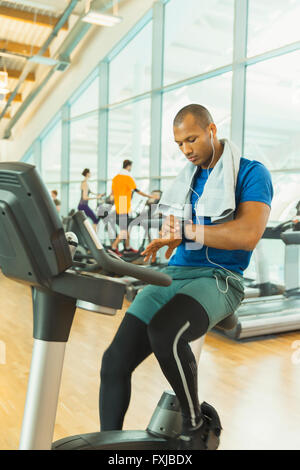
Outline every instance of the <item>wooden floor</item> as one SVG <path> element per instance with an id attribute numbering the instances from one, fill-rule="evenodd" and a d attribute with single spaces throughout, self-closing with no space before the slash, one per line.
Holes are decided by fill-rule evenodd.
<path id="1" fill-rule="evenodd" d="M 292 348 L 298 345 L 300 350 L 300 332 L 295 332 L 257 341 L 237 343 L 215 333 L 207 335 L 199 366 L 199 392 L 200 398 L 214 405 L 220 413 L 223 429 L 220 449 L 226 450 L 253 449 L 300 449 L 300 351 Z M 114 317 L 110 317 L 79 310 L 76 315 L 67 349 L 54 437 L 55 440 L 70 434 L 97 431 L 99 427 L 98 410 L 99 369 L 102 354 L 110 342 L 128 305 L 125 301 L 123 310 Z M 32 349 L 32 308 L 29 288 L 6 279 L 0 273 L 0 316 L 1 320 L 0 341 L 3 362 L 3 345 L 6 350 L 6 364 L 0 364 L 0 449 L 17 449 L 22 419 Z M 169 387 L 152 354 L 134 373 L 131 405 L 126 417 L 125 429 L 144 429 L 163 390 Z"/>

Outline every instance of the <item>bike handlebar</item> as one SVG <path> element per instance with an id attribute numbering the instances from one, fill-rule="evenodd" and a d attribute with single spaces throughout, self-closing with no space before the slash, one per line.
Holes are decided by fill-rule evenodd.
<path id="1" fill-rule="evenodd" d="M 286 229 L 290 228 L 291 225 L 292 227 L 293 222 L 294 221 L 290 219 L 290 220 L 285 221 L 280 223 L 277 225 L 273 227 L 272 226 L 272 231 L 276 231 L 280 230 L 284 228 Z"/>
<path id="2" fill-rule="evenodd" d="M 93 256 L 98 264 L 105 270 L 118 274 L 131 276 L 150 284 L 162 286 L 169 286 L 172 282 L 172 278 L 166 274 L 143 267 L 131 264 L 122 260 L 115 259 L 108 255 L 101 244 L 92 226 L 85 215 L 82 211 L 78 211 L 73 217 L 77 229 L 81 234 L 86 244 L 91 251 Z"/>

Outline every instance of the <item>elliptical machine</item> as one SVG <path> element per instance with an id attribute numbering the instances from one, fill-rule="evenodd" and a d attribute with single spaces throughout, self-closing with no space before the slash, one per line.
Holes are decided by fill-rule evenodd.
<path id="1" fill-rule="evenodd" d="M 111 431 L 93 433 L 65 438 L 52 445 L 53 435 L 65 350 L 76 309 L 76 304 L 79 299 L 99 305 L 101 313 L 113 315 L 122 305 L 125 287 L 121 280 L 99 275 L 95 277 L 72 270 L 72 259 L 69 247 L 60 219 L 47 191 L 34 166 L 18 162 L 0 163 L 0 265 L 4 275 L 18 282 L 26 284 L 32 288 L 33 310 L 34 343 L 20 444 L 21 450 L 78 449 L 176 449 L 176 439 L 181 429 L 181 416 L 178 402 L 174 394 L 166 393 L 161 399 L 146 431 Z M 170 285 L 172 279 L 165 274 L 142 268 L 108 256 L 99 241 L 91 225 L 81 211 L 72 216 L 77 227 L 96 260 L 106 269 L 125 275 L 131 275 L 149 283 L 165 286 Z M 206 403 L 201 403 L 205 423 L 203 429 L 203 449 L 214 450 L 218 448 L 221 429 L 220 419 L 214 408 Z M 236 322 L 236 316 L 232 315 L 221 322 L 224 328 L 231 328 Z"/>

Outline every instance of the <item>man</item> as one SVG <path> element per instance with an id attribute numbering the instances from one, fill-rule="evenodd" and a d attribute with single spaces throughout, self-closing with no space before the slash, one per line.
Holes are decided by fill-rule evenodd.
<path id="1" fill-rule="evenodd" d="M 57 190 L 52 190 L 51 192 L 51 196 L 54 203 L 58 212 L 60 212 L 61 204 L 61 203 L 57 198 L 58 194 Z"/>
<path id="2" fill-rule="evenodd" d="M 199 105 L 189 105 L 179 111 L 174 120 L 173 126 L 175 141 L 189 162 L 160 201 L 160 209 L 168 215 L 163 225 L 160 238 L 150 243 L 144 253 L 146 259 L 154 259 L 160 247 L 167 246 L 166 258 L 170 258 L 175 248 L 178 248 L 164 271 L 173 278 L 172 285 L 165 287 L 148 285 L 136 297 L 129 308 L 112 343 L 103 356 L 101 375 L 100 402 L 100 417 L 102 430 L 121 429 L 130 398 L 132 371 L 149 355 L 153 352 L 180 402 L 183 419 L 182 433 L 178 439 L 178 449 L 201 449 L 203 445 L 202 437 L 205 418 L 202 414 L 198 398 L 197 385 L 197 365 L 189 343 L 202 336 L 220 321 L 235 311 L 244 298 L 242 275 L 249 263 L 252 252 L 262 235 L 268 220 L 273 192 L 269 171 L 260 163 L 242 158 L 230 141 L 218 139 L 216 125 L 207 109 Z M 187 206 L 190 218 L 182 234 L 180 218 L 185 220 Z"/>
<path id="3" fill-rule="evenodd" d="M 131 203 L 132 193 L 135 192 L 140 195 L 147 198 L 153 197 L 137 189 L 135 181 L 130 174 L 132 167 L 132 161 L 128 160 L 124 160 L 123 165 L 123 169 L 112 179 L 112 193 L 114 198 L 117 216 L 117 222 L 120 228 L 120 233 L 112 244 L 112 250 L 121 257 L 121 254 L 118 249 L 119 242 L 123 239 L 125 240 L 125 252 L 136 252 L 130 247 L 128 227 L 130 221 L 129 216 L 131 209 Z"/>

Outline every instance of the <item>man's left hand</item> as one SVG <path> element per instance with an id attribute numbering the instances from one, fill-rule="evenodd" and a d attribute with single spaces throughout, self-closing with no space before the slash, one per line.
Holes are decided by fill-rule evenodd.
<path id="1" fill-rule="evenodd" d="M 155 262 L 156 258 L 157 251 L 164 246 L 168 246 L 168 250 L 166 251 L 165 256 L 168 260 L 174 250 L 174 249 L 178 247 L 182 241 L 181 238 L 177 239 L 172 239 L 174 240 L 159 238 L 161 239 L 156 239 L 151 242 L 141 254 L 145 256 L 144 261 L 146 262 L 152 257 L 151 263 Z"/>

